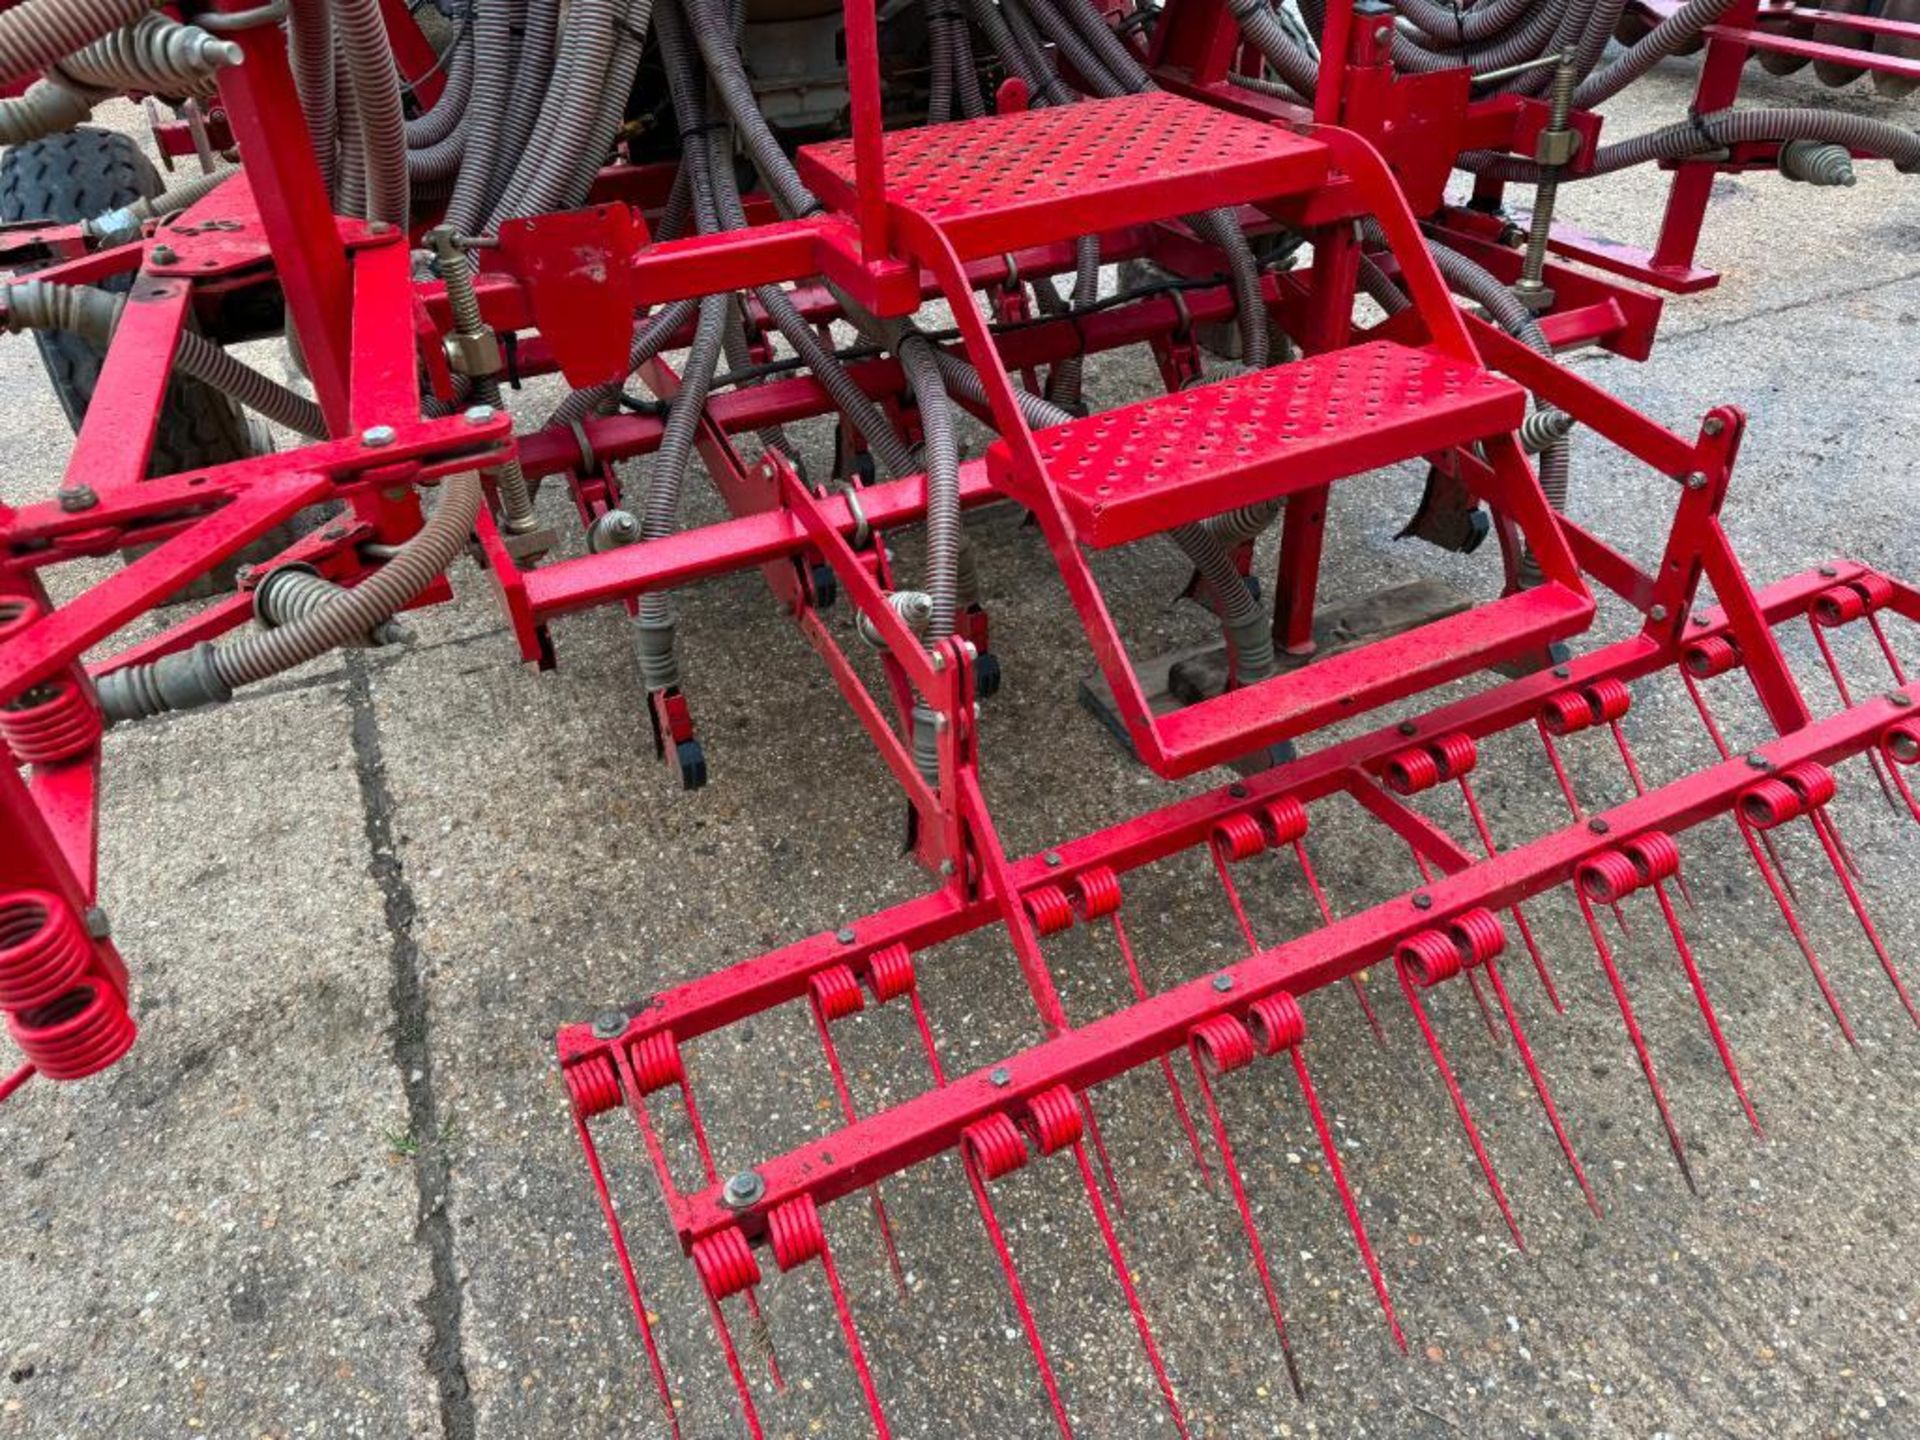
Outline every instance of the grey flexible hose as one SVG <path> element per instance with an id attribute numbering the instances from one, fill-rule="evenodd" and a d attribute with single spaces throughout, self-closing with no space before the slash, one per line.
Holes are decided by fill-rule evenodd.
<path id="1" fill-rule="evenodd" d="M 986 100 L 982 92 L 978 65 L 973 48 L 971 35 L 964 10 L 955 9 L 951 23 L 954 47 L 954 81 L 960 112 L 964 119 L 983 118 L 989 112 Z"/>
<path id="2" fill-rule="evenodd" d="M 552 82 L 559 32 L 560 0 L 518 0 L 519 40 L 514 59 L 506 114 L 501 131 L 502 154 L 517 157 L 525 152 Z M 500 166 L 489 199 L 496 200 L 507 179 L 510 167 Z"/>
<path id="3" fill-rule="evenodd" d="M 928 637 L 937 642 L 953 634 L 956 609 L 958 555 L 961 543 L 961 521 L 959 497 L 959 453 L 949 398 L 929 341 L 916 330 L 907 329 L 894 345 L 920 411 L 926 463 L 927 590 L 934 602 Z"/>
<path id="4" fill-rule="evenodd" d="M 1242 34 L 1267 61 L 1279 78 L 1302 98 L 1310 100 L 1317 90 L 1318 66 L 1304 51 L 1296 47 L 1273 16 L 1267 0 L 1228 0 L 1228 9 L 1238 24 Z"/>
<path id="5" fill-rule="evenodd" d="M 335 194 L 338 172 L 338 118 L 332 25 L 329 0 L 294 0 L 289 17 L 289 49 L 298 96 L 323 182 L 330 196 Z"/>
<path id="6" fill-rule="evenodd" d="M 276 628 L 251 631 L 103 676 L 97 684 L 99 698 L 108 724 L 228 700 L 236 690 L 358 641 L 381 627 L 444 572 L 466 548 L 484 493 L 478 474 L 463 471 L 440 484 L 439 502 L 418 531 L 383 566 L 354 588 L 338 590 L 321 605 Z"/>
<path id="7" fill-rule="evenodd" d="M 798 218 L 822 210 L 820 202 L 806 187 L 762 115 L 732 37 L 731 27 L 715 0 L 687 0 L 687 27 L 726 110 L 733 117 L 758 172 L 785 218 Z"/>
<path id="8" fill-rule="evenodd" d="M 26 0 L 0 13 L 0 85 L 8 85 L 52 67 L 65 56 L 134 21 L 153 8 L 153 0 Z"/>
<path id="9" fill-rule="evenodd" d="M 1075 270 L 1070 304 L 1065 313 L 1083 310 L 1097 301 L 1100 258 L 1099 242 L 1097 236 L 1082 236 L 1075 241 Z M 1048 379 L 1047 398 L 1067 410 L 1075 410 L 1081 403 L 1085 363 L 1084 354 L 1076 352 L 1056 363 Z M 1052 282 L 1044 279 L 1036 282 L 1036 293 L 1057 298 Z"/>
<path id="10" fill-rule="evenodd" d="M 1459 10 L 1427 0 L 1399 0 L 1396 7 L 1401 15 L 1432 40 L 1448 46 L 1473 45 L 1499 34 L 1526 16 L 1535 4 L 1535 0 L 1496 0 Z"/>
<path id="11" fill-rule="evenodd" d="M 697 300 L 681 299 L 667 303 L 639 324 L 628 351 L 627 372 L 632 373 L 664 350 L 673 336 L 696 313 Z M 559 404 L 547 421 L 547 425 L 565 427 L 581 422 L 592 415 L 608 413 L 618 402 L 622 387 L 618 382 L 571 391 Z"/>
<path id="12" fill-rule="evenodd" d="M 512 0 L 474 0 L 473 43 L 475 49 L 473 90 L 465 124 L 467 141 L 456 183 L 445 213 L 445 223 L 460 234 L 477 234 L 489 197 L 493 170 L 505 168 L 498 153 L 513 74 Z"/>
<path id="13" fill-rule="evenodd" d="M 1083 38 L 1078 29 L 1046 0 L 1003 0 L 1003 5 L 1014 13 L 1024 12 L 1053 45 L 1066 63 L 1093 93 L 1107 95 L 1126 88 L 1120 78 Z"/>
<path id="14" fill-rule="evenodd" d="M 575 169 L 562 194 L 561 206 L 585 204 L 603 164 L 613 154 L 617 138 L 625 122 L 627 105 L 643 55 L 651 16 L 652 0 L 627 0 L 626 13 L 617 41 L 606 84 L 587 143 L 575 160 Z"/>
<path id="15" fill-rule="evenodd" d="M 930 55 L 929 94 L 927 117 L 929 123 L 944 123 L 952 118 L 955 99 L 954 76 L 955 58 L 953 32 L 945 10 L 939 7 L 945 0 L 927 5 L 927 25 Z"/>
<path id="16" fill-rule="evenodd" d="M 406 228 L 409 213 L 409 189 L 404 118 L 398 72 L 378 0 L 332 0 L 335 28 L 352 93 L 367 192 L 365 218 Z"/>
<path id="17" fill-rule="evenodd" d="M 1688 4 L 1658 24 L 1615 61 L 1587 78 L 1575 92 L 1575 105 L 1583 109 L 1589 109 L 1610 98 L 1653 68 L 1660 61 L 1675 53 L 1731 9 L 1736 0 L 1691 0 Z"/>
<path id="18" fill-rule="evenodd" d="M 240 362 L 220 346 L 192 331 L 181 331 L 174 359 L 174 367 L 268 418 L 315 439 L 326 439 L 328 431 L 319 406 Z M 24 330 L 57 330 L 75 334 L 104 347 L 111 340 L 128 300 L 127 296 L 88 286 L 28 278 L 0 286 L 0 306 L 5 308 L 5 328 L 14 334 Z"/>
<path id="19" fill-rule="evenodd" d="M 110 91 L 145 90 L 167 95 L 208 97 L 213 93 L 219 69 L 240 63 L 244 54 L 237 44 L 217 37 L 196 26 L 180 24 L 156 12 L 148 12 L 132 24 L 116 30 L 68 55 L 58 64 L 58 72 L 74 83 Z"/>
<path id="20" fill-rule="evenodd" d="M 70 130 L 90 117 L 95 103 L 105 96 L 100 92 L 84 91 L 55 79 L 45 78 L 36 81 L 20 96 L 0 100 L 0 145 L 11 146 Z"/>
<path id="21" fill-rule="evenodd" d="M 448 64 L 446 82 L 441 94 L 431 107 L 417 117 L 405 121 L 404 128 L 409 148 L 420 149 L 436 145 L 455 133 L 464 118 L 471 95 L 473 78 L 473 46 L 470 25 L 452 41 L 454 52 Z"/>
<path id="22" fill-rule="evenodd" d="M 622 7 L 621 0 L 574 0 L 560 42 L 552 80 L 525 154 L 509 158 L 514 164 L 506 186 L 492 212 L 490 224 L 509 218 L 540 213 L 553 205 L 575 173 L 577 156 L 585 149 L 596 122 L 618 40 L 617 27 Z"/>
<path id="23" fill-rule="evenodd" d="M 1027 86 L 1031 102 L 1040 105 L 1057 105 L 1071 102 L 1072 96 L 1048 64 L 1036 62 L 1014 32 L 996 0 L 968 0 L 975 22 L 979 25 L 1004 67 Z"/>

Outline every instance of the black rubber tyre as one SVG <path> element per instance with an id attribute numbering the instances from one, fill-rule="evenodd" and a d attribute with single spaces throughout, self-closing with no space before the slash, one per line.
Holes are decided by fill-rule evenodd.
<path id="1" fill-rule="evenodd" d="M 163 192 L 164 182 L 131 137 L 109 131 L 85 127 L 11 147 L 0 158 L 0 221 L 47 220 L 70 224 Z M 182 378 L 172 381 L 155 438 L 149 474 L 162 475 L 226 462 L 253 454 L 246 419 L 238 406 L 210 387 Z M 104 360 L 104 350 L 64 331 L 35 334 L 51 383 L 76 432 L 87 409 Z M 102 288 L 123 290 L 131 286 L 131 274 L 108 280 Z"/>

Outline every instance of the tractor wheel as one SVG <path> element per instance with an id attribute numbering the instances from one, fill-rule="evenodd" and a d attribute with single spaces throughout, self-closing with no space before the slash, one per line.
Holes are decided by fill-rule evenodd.
<path id="1" fill-rule="evenodd" d="M 132 138 L 112 131 L 83 127 L 8 148 L 0 160 L 0 221 L 39 220 L 73 223 L 163 192 L 165 183 Z M 271 448 L 264 427 L 252 427 L 239 407 L 220 392 L 197 381 L 178 376 L 170 382 L 153 443 L 148 474 L 158 476 L 225 463 Z M 51 383 L 72 426 L 77 432 L 99 378 L 106 352 L 89 341 L 65 332 L 37 332 L 34 336 Z M 244 555 L 187 586 L 172 599 L 202 598 L 231 589 L 233 567 L 250 556 L 261 559 L 283 548 L 292 535 L 277 532 L 258 542 Z M 102 288 L 125 291 L 134 278 L 130 272 L 102 282 Z"/>

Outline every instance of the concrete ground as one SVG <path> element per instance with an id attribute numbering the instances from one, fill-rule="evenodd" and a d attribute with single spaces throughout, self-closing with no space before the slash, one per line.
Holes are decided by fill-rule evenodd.
<path id="1" fill-rule="evenodd" d="M 916 892 L 923 882 L 898 857 L 900 805 L 814 657 L 749 575 L 685 596 L 681 640 L 715 780 L 682 796 L 655 763 L 622 617 L 592 614 L 559 626 L 556 673 L 521 668 L 480 575 L 462 567 L 455 604 L 417 616 L 415 645 L 322 663 L 224 708 L 115 732 L 108 743 L 102 899 L 135 972 L 143 1038 L 128 1062 L 82 1086 L 32 1085 L 0 1113 L 0 1436 L 663 1436 L 660 1415 L 550 1056 L 556 1026 Z M 1513 987 L 1609 1215 L 1603 1224 L 1581 1206 L 1513 1062 L 1451 993 L 1435 1007 L 1528 1237 L 1524 1255 L 1501 1230 L 1403 1007 L 1376 984 L 1392 1043 L 1375 1048 L 1344 996 L 1310 1000 L 1311 1055 L 1412 1347 L 1395 1354 L 1347 1241 L 1289 1081 L 1262 1066 L 1222 1086 L 1287 1301 L 1308 1398 L 1291 1396 L 1223 1193 L 1199 1185 L 1152 1073 L 1098 1097 L 1127 1203 L 1122 1233 L 1197 1435 L 1904 1435 L 1920 1432 L 1920 1273 L 1912 1263 L 1916 1036 L 1809 852 L 1789 856 L 1862 1046 L 1843 1046 L 1755 877 L 1729 853 L 1731 831 L 1687 838 L 1700 956 L 1770 1135 L 1753 1143 L 1647 911 L 1621 945 L 1702 1186 L 1696 1200 L 1677 1178 L 1601 980 L 1565 903 L 1544 900 L 1534 916 L 1570 1004 L 1556 1019 L 1517 960 Z M 1920 576 L 1920 190 L 1876 166 L 1850 191 L 1815 191 L 1758 175 L 1722 181 L 1704 257 L 1730 271 L 1719 290 L 1670 304 L 1664 342 L 1650 364 L 1584 359 L 1585 371 L 1684 431 L 1719 401 L 1754 417 L 1727 522 L 1753 573 L 1770 579 L 1841 553 Z M 893 1296 L 863 1204 L 835 1206 L 828 1224 L 900 1435 L 1033 1436 L 1054 1433 L 958 1172 L 943 1161 L 888 1187 L 910 1296 Z M 985 782 L 1016 854 L 1165 799 L 1074 705 L 1088 653 L 1035 533 L 994 512 L 975 527 L 1009 686 L 984 712 Z M 999 1199 L 1082 1435 L 1122 1436 L 1167 1430 L 1069 1168 L 1055 1161 L 1002 1182 Z M 781 1013 L 691 1055 L 726 1170 L 826 1126 L 831 1091 L 802 1016 Z M 690 1437 L 741 1434 L 687 1266 L 669 1251 L 625 1121 L 599 1123 Z M 769 1435 L 865 1434 L 816 1271 L 767 1285 L 768 1330 L 790 1380 L 784 1397 L 758 1389 Z M 1008 954 L 982 942 L 923 956 L 924 987 L 952 1067 L 969 1068 L 1034 1038 Z M 1392 473 L 1342 490 L 1330 598 L 1419 574 L 1483 586 L 1487 565 L 1391 544 L 1411 477 Z M 1143 876 L 1128 894 L 1141 958 L 1164 981 L 1238 954 L 1216 887 L 1197 863 Z M 1920 953 L 1914 838 L 1849 765 L 1841 812 L 1892 953 Z M 0 496 L 45 495 L 68 440 L 28 344 L 0 347 L 12 418 L 0 437 Z M 1587 438 L 1577 445 L 1576 513 L 1643 554 L 1657 544 L 1673 492 Z M 1203 637 L 1172 551 L 1142 549 L 1103 571 L 1139 654 Z M 1314 840 L 1334 901 L 1349 908 L 1415 884 L 1402 859 L 1335 815 Z M 1647 694 L 1627 726 L 1655 783 L 1705 759 L 1685 696 Z M 1488 747 L 1486 795 L 1506 838 L 1554 823 L 1545 772 L 1514 748 Z M 863 1106 L 911 1093 L 898 1015 L 849 1026 L 849 1061 Z M 1661 189 L 1643 173 L 1580 188 L 1567 213 L 1622 238 L 1650 235 Z M 1113 956 L 1077 933 L 1053 951 L 1076 1014 L 1116 1001 Z M 1686 73 L 1676 69 L 1617 106 L 1621 134 L 1681 112 Z M 1308 924 L 1298 884 L 1247 879 L 1266 938 Z M 1143 367 L 1122 359 L 1093 367 L 1101 404 L 1142 393 Z M 1595 804 L 1622 793 L 1618 769 L 1590 747 L 1574 763 Z M 1827 91 L 1755 77 L 1752 100 L 1826 103 Z"/>

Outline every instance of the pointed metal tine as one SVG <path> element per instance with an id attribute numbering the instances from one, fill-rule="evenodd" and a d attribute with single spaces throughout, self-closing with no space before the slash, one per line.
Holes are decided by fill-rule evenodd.
<path id="1" fill-rule="evenodd" d="M 1841 844 L 1832 820 L 1822 806 L 1808 810 L 1807 817 L 1819 837 L 1832 869 L 1841 883 L 1847 901 L 1911 1020 L 1920 1029 L 1920 1016 L 1904 984 L 1897 966 L 1888 952 L 1856 886 L 1843 862 Z"/>
<path id="2" fill-rule="evenodd" d="M 1379 1264 L 1348 1182 L 1332 1131 L 1324 1113 L 1300 1047 L 1296 1046 L 1289 1050 L 1296 1077 L 1319 1139 L 1321 1149 L 1357 1247 L 1396 1345 L 1404 1354 L 1407 1344 Z"/>
<path id="3" fill-rule="evenodd" d="M 1682 679 L 1696 710 L 1709 734 L 1716 749 L 1724 760 L 1731 758 L 1732 752 L 1721 729 L 1712 715 L 1698 682 L 1686 665 L 1682 664 L 1679 668 Z"/>
<path id="4" fill-rule="evenodd" d="M 1699 1009 L 1728 1078 L 1756 1137 L 1764 1139 L 1765 1133 L 1749 1097 L 1730 1046 L 1723 1033 L 1693 952 L 1662 881 L 1654 880 L 1650 886 L 1682 964 Z"/>
<path id="5" fill-rule="evenodd" d="M 946 1082 L 944 1068 L 941 1062 L 935 1037 L 917 985 L 908 992 L 911 1008 L 936 1088 L 944 1086 Z"/>
<path id="6" fill-rule="evenodd" d="M 1808 617 L 1808 624 L 1843 705 L 1850 709 L 1854 704 L 1849 687 L 1826 635 L 1825 630 L 1810 613 Z M 1897 812 L 1901 807 L 1876 750 L 1869 748 L 1866 753 L 1870 765 L 1888 804 Z M 1847 863 L 1857 876 L 1859 872 L 1848 855 Z"/>
<path id="7" fill-rule="evenodd" d="M 1232 910 L 1250 952 L 1258 951 L 1259 946 L 1237 886 L 1232 876 L 1230 865 L 1218 839 L 1213 839 L 1209 846 L 1217 872 L 1227 895 Z"/>
<path id="8" fill-rule="evenodd" d="M 1081 1177 L 1083 1188 L 1107 1248 L 1114 1271 L 1133 1318 L 1144 1352 L 1153 1371 L 1170 1417 L 1181 1440 L 1189 1440 L 1188 1427 L 1167 1371 L 1114 1224 L 1103 1201 L 1083 1144 L 1076 1139 L 1071 1146 Z"/>
<path id="9" fill-rule="evenodd" d="M 1789 896 L 1798 901 L 1799 897 L 1775 841 L 1771 831 L 1761 831 L 1760 835 L 1773 869 L 1777 873 Z"/>
<path id="10" fill-rule="evenodd" d="M 1553 1099 L 1545 1074 L 1533 1054 L 1517 1011 L 1505 986 L 1496 962 L 1490 958 L 1483 963 L 1509 1027 L 1516 1051 L 1520 1057 L 1557 1141 L 1590 1208 L 1596 1217 L 1602 1217 L 1604 1213 L 1586 1174 Z"/>
<path id="11" fill-rule="evenodd" d="M 1331 925 L 1335 918 L 1333 909 L 1308 855 L 1303 837 L 1294 839 L 1292 846 L 1297 862 L 1324 924 Z M 1357 975 L 1348 977 L 1349 988 L 1359 1005 L 1377 1044 L 1384 1047 L 1387 1037 L 1381 1021 Z"/>
<path id="12" fill-rule="evenodd" d="M 1096 1111 L 1090 1094 L 1082 1091 L 1079 1096 L 1080 1106 L 1084 1116 L 1087 1134 L 1094 1146 L 1106 1187 L 1116 1209 L 1124 1214 L 1125 1208 L 1114 1170 L 1100 1129 Z"/>
<path id="13" fill-rule="evenodd" d="M 1541 739 L 1553 773 L 1573 819 L 1577 822 L 1585 820 L 1585 814 L 1579 802 L 1568 772 L 1551 733 L 1547 728 L 1543 720 L 1536 718 L 1536 729 Z"/>
<path id="14" fill-rule="evenodd" d="M 816 994 L 810 1003 L 840 1109 L 847 1124 L 855 1124 L 859 1117 L 830 1028 L 830 1022 Z M 879 1184 L 875 1183 L 868 1192 L 876 1224 L 896 1286 L 903 1300 L 909 1298 L 904 1271 L 889 1214 Z"/>
<path id="15" fill-rule="evenodd" d="M 668 1378 L 627 1244 L 590 1128 L 583 1117 L 575 1112 L 574 1121 L 580 1142 L 584 1150 L 599 1204 L 609 1230 L 617 1260 L 641 1336 L 649 1367 L 673 1440 L 679 1440 L 681 1432 Z"/>
<path id="16" fill-rule="evenodd" d="M 1811 945 L 1790 899 L 1790 887 L 1783 889 L 1784 871 L 1777 877 L 1755 837 L 1754 832 L 1735 811 L 1735 824 L 1747 846 L 1751 857 L 1808 965 L 1823 998 L 1827 1004 L 1848 1044 L 1857 1050 L 1859 1042 L 1822 965 Z M 1760 831 L 1760 839 L 1767 841 L 1766 854 L 1773 854 L 1770 832 Z"/>
<path id="17" fill-rule="evenodd" d="M 1459 1085 L 1404 962 L 1395 962 L 1402 991 L 1421 1031 L 1491 1193 L 1518 1248 L 1525 1251 L 1525 1243 L 1512 1212 L 1507 1196 L 1499 1180 Z"/>
<path id="18" fill-rule="evenodd" d="M 1297 1398 L 1304 1398 L 1304 1388 L 1288 1334 L 1277 1286 L 1246 1194 L 1240 1169 L 1205 1065 L 1196 1049 L 1190 1046 L 1199 1080 L 1203 1103 L 1222 1162 L 1267 1307 L 1274 1324 L 1291 1385 Z"/>
<path id="19" fill-rule="evenodd" d="M 1516 903 L 1509 911 L 1520 934 L 1534 969 L 1550 1002 L 1557 1013 L 1565 1014 L 1565 1006 L 1558 993 L 1538 944 L 1520 906 Z M 1456 780 L 1472 822 L 1488 858 L 1496 858 L 1500 852 L 1477 795 L 1466 774 L 1460 774 Z"/>
<path id="20" fill-rule="evenodd" d="M 1914 791 L 1905 777 L 1902 766 L 1893 762 L 1889 756 L 1888 770 L 1909 812 L 1916 821 L 1920 823 L 1920 798 L 1916 797 Z"/>
<path id="21" fill-rule="evenodd" d="M 1064 1440 L 1073 1440 L 1073 1432 L 1055 1374 L 1004 1233 L 986 1188 L 986 1183 L 971 1154 L 963 1152 L 963 1167 L 978 1210 L 1005 1279 L 1057 1427 Z"/>
<path id="22" fill-rule="evenodd" d="M 1883 655 L 1887 662 L 1896 685 L 1904 687 L 1908 682 L 1905 671 L 1886 635 L 1878 614 L 1870 609 L 1865 617 Z"/>
<path id="23" fill-rule="evenodd" d="M 884 1411 L 831 1249 L 823 1234 L 820 1249 L 820 1258 L 834 1308 L 849 1351 L 849 1357 L 864 1395 L 877 1440 L 890 1440 L 891 1432 Z"/>
<path id="24" fill-rule="evenodd" d="M 1183 1089 L 1176 1075 L 1170 1057 L 1164 1054 L 1159 1059 L 1160 1068 L 1168 1085 L 1172 1103 L 1204 1185 L 1210 1188 L 1213 1182 L 1212 1172 Z M 1134 994 L 1138 1000 L 1148 999 L 1149 992 L 1119 911 L 1115 909 L 1109 916 L 1115 939 L 1123 958 Z"/>
<path id="25" fill-rule="evenodd" d="M 1698 1187 L 1685 1154 L 1684 1144 L 1656 1075 L 1654 1067 L 1625 986 L 1584 889 L 1576 878 L 1575 889 L 1576 899 L 1622 1017 L 1666 1134 L 1674 1158 L 1690 1191 L 1698 1196 Z"/>
<path id="26" fill-rule="evenodd" d="M 1502 1038 L 1484 994 L 1477 975 L 1472 971 L 1468 971 L 1468 978 L 1470 988 L 1490 1039 L 1497 1048 L 1502 1042 Z"/>
<path id="27" fill-rule="evenodd" d="M 733 1381 L 750 1437 L 754 1440 L 764 1440 L 764 1434 L 727 1320 L 721 1302 L 708 1291 L 707 1298 L 711 1319 L 721 1344 L 726 1364 Z"/>

